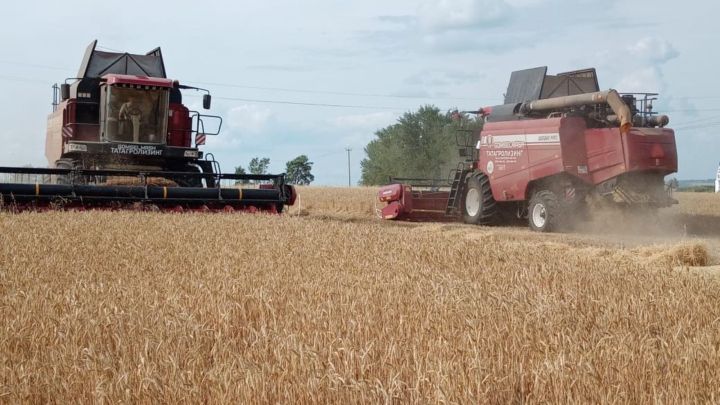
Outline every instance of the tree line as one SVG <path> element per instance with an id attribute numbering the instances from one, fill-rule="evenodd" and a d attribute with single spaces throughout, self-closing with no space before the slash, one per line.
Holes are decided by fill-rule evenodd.
<path id="1" fill-rule="evenodd" d="M 286 163 L 286 182 L 290 184 L 299 185 L 309 185 L 314 179 L 314 175 L 311 173 L 313 164 L 306 155 L 300 155 Z M 267 173 L 270 163 L 270 159 L 266 157 L 255 157 L 250 160 L 247 170 L 242 166 L 235 167 L 235 174 L 241 175 L 250 174 L 254 174 L 258 175 Z M 243 183 L 243 180 L 238 180 L 235 184 Z"/>
<path id="2" fill-rule="evenodd" d="M 420 107 L 417 111 L 407 112 L 398 118 L 397 122 L 375 132 L 375 138 L 370 141 L 364 149 L 366 156 L 361 162 L 361 174 L 360 185 L 374 185 L 387 184 L 392 177 L 436 179 L 446 179 L 451 171 L 457 168 L 458 163 L 466 159 L 458 153 L 461 146 L 475 144 L 478 131 L 482 128 L 482 120 L 456 111 L 443 112 L 437 106 L 428 105 Z M 286 162 L 286 181 L 290 184 L 307 185 L 314 181 L 314 176 L 311 171 L 313 164 L 305 154 Z M 270 159 L 266 157 L 253 157 L 246 167 L 240 166 L 235 168 L 235 174 L 266 174 L 270 164 Z"/>
<path id="3" fill-rule="evenodd" d="M 482 120 L 456 112 L 458 111 L 444 113 L 434 105 L 421 106 L 416 112 L 408 112 L 399 117 L 396 123 L 376 131 L 375 137 L 365 148 L 366 157 L 361 162 L 362 177 L 361 184 L 366 185 L 388 184 L 390 177 L 437 179 L 445 179 L 451 171 L 464 159 L 459 152 L 459 145 L 475 144 L 477 133 L 482 126 Z"/>

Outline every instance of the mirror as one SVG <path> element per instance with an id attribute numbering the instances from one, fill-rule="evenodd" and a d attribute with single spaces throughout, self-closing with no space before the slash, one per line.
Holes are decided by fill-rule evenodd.
<path id="1" fill-rule="evenodd" d="M 211 96 L 210 94 L 207 94 L 203 95 L 203 108 L 207 110 L 210 109 L 211 105 Z"/>
<path id="2" fill-rule="evenodd" d="M 61 99 L 62 101 L 66 100 L 70 98 L 70 85 L 66 83 L 60 85 Z"/>

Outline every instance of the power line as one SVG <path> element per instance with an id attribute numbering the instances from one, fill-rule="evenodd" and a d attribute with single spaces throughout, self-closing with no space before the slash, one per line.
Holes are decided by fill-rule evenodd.
<path id="1" fill-rule="evenodd" d="M 49 86 L 52 83 L 43 80 L 37 79 L 28 78 L 12 76 L 0 75 L 0 80 L 3 80 L 21 82 L 42 83 Z"/>
<path id="2" fill-rule="evenodd" d="M 0 64 L 14 65 L 17 66 L 35 68 L 54 70 L 72 71 L 72 69 L 63 68 L 55 66 L 51 66 L 38 64 L 33 64 L 21 62 L 2 60 L 0 60 Z"/>
<path id="3" fill-rule="evenodd" d="M 272 91 L 276 91 L 300 93 L 338 95 L 364 97 L 392 98 L 405 99 L 419 99 L 424 100 L 431 99 L 472 101 L 476 101 L 482 97 L 475 98 L 461 97 L 446 97 L 418 96 L 394 94 L 372 93 L 347 92 L 343 91 L 332 91 L 309 89 L 304 89 L 277 87 L 272 87 L 251 85 L 213 82 L 191 81 L 184 81 L 185 83 L 201 85 L 206 85 L 233 88 L 241 88 Z M 68 71 L 72 71 L 72 69 L 59 67 L 21 62 L 0 60 L 0 63 L 21 66 L 46 69 Z M 98 46 L 95 48 L 115 52 L 124 52 L 119 50 L 102 46 Z M 492 97 L 484 97 L 489 100 Z"/>
<path id="4" fill-rule="evenodd" d="M 119 50 L 111 48 L 110 48 L 103 46 L 96 45 L 96 49 L 104 50 L 113 52 L 124 53 L 124 51 Z"/>
<path id="5" fill-rule="evenodd" d="M 720 121 L 716 121 L 712 122 L 708 122 L 703 124 L 683 126 L 679 127 L 673 129 L 677 130 L 693 130 L 711 128 L 720 125 Z"/>
<path id="6" fill-rule="evenodd" d="M 376 109 L 395 111 L 403 110 L 403 108 L 384 106 L 361 105 L 322 103 L 299 102 L 284 100 L 256 99 L 250 98 L 229 97 L 219 96 L 214 96 L 214 98 L 222 100 L 261 103 L 278 104 L 304 106 L 343 108 L 368 109 L 378 110 Z M 51 83 L 38 79 L 27 78 L 21 77 L 0 75 L 0 80 L 4 80 L 24 82 L 41 83 L 48 85 Z M 188 97 L 200 97 L 195 95 L 189 94 Z"/>
<path id="7" fill-rule="evenodd" d="M 677 124 L 673 124 L 673 126 L 681 127 L 701 123 L 708 121 L 720 119 L 720 115 L 716 115 L 712 116 L 703 118 L 699 118 L 694 120 L 682 122 Z"/>
<path id="8" fill-rule="evenodd" d="M 188 81 L 190 83 L 230 88 L 242 88 L 269 91 L 275 91 L 299 93 L 336 95 L 360 97 L 371 97 L 405 99 L 477 101 L 482 97 L 473 98 L 461 97 L 430 97 L 373 93 L 364 93 L 291 88 L 256 86 L 241 84 L 237 84 L 213 82 L 202 82 Z M 399 111 L 405 109 L 396 107 L 367 105 L 300 102 L 285 100 L 261 99 L 216 96 L 216 98 L 224 100 L 276 104 L 321 107 L 346 108 L 369 109 L 377 109 Z M 5 64 L 45 69 L 68 71 L 70 69 L 54 66 L 4 60 L 0 60 L 0 64 Z M 0 79 L 12 81 L 29 82 L 48 84 L 48 81 L 38 79 L 14 76 L 0 75 Z M 662 110 L 667 113 L 678 112 L 705 112 L 720 111 L 720 108 L 708 108 L 704 109 L 686 109 Z M 689 96 L 687 97 L 672 97 L 676 99 L 720 99 L 716 96 Z M 116 52 L 123 52 L 112 48 L 99 46 L 96 48 Z M 486 97 L 487 101 L 498 97 Z"/>
<path id="9" fill-rule="evenodd" d="M 670 96 L 666 98 L 668 99 L 675 100 L 682 100 L 701 99 L 720 99 L 720 96 L 682 96 L 676 97 Z"/>
<path id="10" fill-rule="evenodd" d="M 334 151 L 322 154 L 315 157 L 314 158 L 314 159 L 318 159 L 333 155 L 339 154 L 344 152 L 345 151 L 337 150 L 335 151 Z"/>
<path id="11" fill-rule="evenodd" d="M 479 98 L 449 97 L 436 97 L 422 96 L 400 95 L 373 93 L 361 93 L 337 91 L 314 90 L 308 89 L 283 88 L 279 87 L 268 87 L 238 84 L 189 81 L 185 83 L 200 85 L 214 86 L 236 88 L 241 88 L 261 90 L 288 92 L 302 93 L 338 95 L 347 96 L 372 97 L 387 98 L 414 99 L 433 99 L 454 100 L 475 101 Z"/>
<path id="12" fill-rule="evenodd" d="M 663 110 L 661 111 L 665 113 L 680 112 L 687 112 L 691 113 L 696 112 L 703 112 L 720 111 L 720 108 L 707 108 L 705 109 L 685 109 L 667 110 Z"/>
<path id="13" fill-rule="evenodd" d="M 238 101 L 258 103 L 281 104 L 288 105 L 309 106 L 322 107 L 345 108 L 370 109 L 380 109 L 396 111 L 401 110 L 402 108 L 386 106 L 357 105 L 343 104 L 320 103 L 302 102 L 298 102 L 282 100 L 256 99 L 248 98 L 215 96 L 213 97 L 217 99 L 232 101 Z"/>

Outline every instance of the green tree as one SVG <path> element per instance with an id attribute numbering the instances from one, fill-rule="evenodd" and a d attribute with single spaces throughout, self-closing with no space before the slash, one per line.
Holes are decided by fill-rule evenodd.
<path id="1" fill-rule="evenodd" d="M 362 176 L 361 183 L 365 185 L 374 185 L 387 183 L 389 177 L 432 178 L 446 178 L 451 170 L 455 168 L 460 161 L 464 160 L 458 153 L 457 139 L 472 145 L 481 121 L 456 112 L 444 114 L 436 106 L 422 106 L 415 112 L 408 112 L 399 117 L 397 123 L 376 131 L 376 137 L 365 147 L 366 157 L 361 163 Z"/>
<path id="2" fill-rule="evenodd" d="M 311 172 L 313 162 L 310 162 L 306 155 L 301 155 L 286 163 L 286 176 L 288 183 L 299 185 L 307 185 L 314 181 L 314 176 Z"/>
<path id="3" fill-rule="evenodd" d="M 248 170 L 250 174 L 266 174 L 270 163 L 270 158 L 262 158 L 254 157 L 250 162 L 248 166 Z"/>
<path id="4" fill-rule="evenodd" d="M 235 171 L 233 172 L 237 175 L 243 175 L 247 174 L 246 170 L 241 166 L 237 166 L 239 167 L 235 167 Z M 239 180 L 235 180 L 235 184 L 244 184 L 248 182 L 249 181 L 245 180 L 237 179 Z"/>

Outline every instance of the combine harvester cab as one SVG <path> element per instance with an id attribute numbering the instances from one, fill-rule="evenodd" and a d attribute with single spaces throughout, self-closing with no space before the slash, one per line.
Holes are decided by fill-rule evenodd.
<path id="1" fill-rule="evenodd" d="M 263 211 L 278 213 L 295 201 L 295 189 L 285 183 L 284 175 L 247 175 L 223 174 L 213 156 L 200 150 L 207 136 L 217 135 L 222 125 L 222 118 L 189 110 L 182 102 L 182 90 L 203 91 L 203 109 L 210 109 L 211 97 L 207 90 L 185 85 L 167 78 L 160 47 L 143 55 L 98 51 L 94 40 L 88 47 L 76 78 L 66 79 L 73 83 L 54 87 L 53 111 L 48 120 L 45 154 L 49 165 L 48 169 L 0 167 L 0 196 L 3 207 L 21 211 L 30 209 L 71 208 L 117 209 L 121 208 L 182 211 Z M 238 188 L 235 184 L 254 184 L 253 188 Z"/>
<path id="2" fill-rule="evenodd" d="M 384 219 L 406 219 L 463 220 L 467 223 L 484 225 L 505 222 L 511 217 L 527 219 L 531 230 L 548 231 L 559 229 L 586 212 L 589 200 L 594 199 L 621 207 L 650 211 L 677 203 L 665 188 L 664 177 L 677 171 L 677 155 L 674 131 L 666 127 L 670 118 L 654 113 L 652 105 L 658 94 L 646 93 L 621 94 L 613 90 L 599 91 L 595 70 L 589 69 L 551 75 L 542 67 L 512 73 L 504 105 L 483 108 L 474 112 L 484 117 L 484 128 L 461 147 L 472 150 L 471 157 L 452 172 L 442 191 L 432 191 L 430 205 L 423 202 L 429 194 L 408 184 L 391 184 L 380 188 L 378 199 L 387 204 L 380 212 Z"/>

